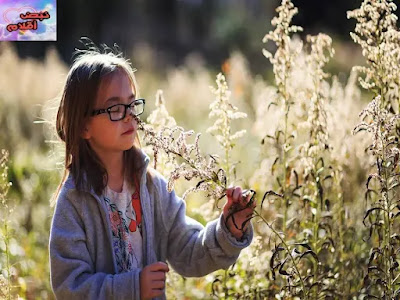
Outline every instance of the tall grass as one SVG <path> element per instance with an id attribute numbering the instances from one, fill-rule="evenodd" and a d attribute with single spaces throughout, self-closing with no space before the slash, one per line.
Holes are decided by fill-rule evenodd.
<path id="1" fill-rule="evenodd" d="M 301 38 L 296 34 L 302 30 L 291 23 L 298 9 L 288 0 L 283 0 L 264 40 L 265 70 L 272 66 L 272 72 L 264 76 L 254 75 L 249 71 L 246 58 L 235 52 L 223 63 L 224 76 L 210 73 L 202 61 L 191 55 L 183 66 L 167 70 L 165 80 L 143 68 L 137 74 L 142 96 L 148 99 L 155 95 L 155 101 L 148 101 L 146 116 L 150 135 L 141 137 L 147 153 L 155 151 L 154 166 L 169 179 L 169 189 L 175 188 L 187 203 L 187 214 L 204 223 L 219 216 L 225 187 L 232 184 L 255 190 L 258 207 L 253 221 L 255 239 L 232 267 L 198 279 L 184 278 L 173 272 L 168 277 L 167 298 L 188 299 L 220 298 L 229 299 L 354 299 L 370 298 L 395 299 L 399 297 L 399 196 L 399 102 L 398 98 L 400 45 L 400 35 L 396 26 L 395 5 L 391 0 L 364 1 L 359 9 L 348 13 L 357 22 L 353 38 L 365 59 L 365 65 L 354 69 L 347 77 L 333 73 L 332 64 L 347 60 L 348 53 L 340 57 L 345 47 L 323 34 Z M 58 102 L 45 102 L 59 93 L 67 68 L 57 57 L 55 52 L 50 52 L 44 62 L 19 59 L 9 44 L 2 44 L 0 51 L 0 111 L 1 117 L 0 148 L 8 148 L 10 158 L 1 158 L 0 173 L 9 168 L 0 185 L 1 214 L 11 219 L 2 227 L 0 261 L 2 268 L 0 279 L 0 297 L 35 299 L 53 298 L 49 283 L 47 242 L 52 211 L 48 202 L 58 183 L 59 173 L 56 164 L 61 158 L 47 142 L 51 138 L 40 123 L 32 125 L 41 109 L 48 120 L 49 106 Z M 21 78 L 33 78 L 20 86 L 12 78 L 25 73 Z M 369 132 L 368 138 L 361 133 L 352 136 L 352 130 Z M 151 51 L 146 51 L 146 61 L 151 61 Z M 154 140 L 147 147 L 148 137 Z M 15 206 L 11 215 L 8 209 Z"/>
<path id="2" fill-rule="evenodd" d="M 8 180 L 8 165 L 9 153 L 3 149 L 1 150 L 0 165 L 0 204 L 2 208 L 2 212 L 1 216 L 2 222 L 1 226 L 2 238 L 2 253 L 4 250 L 4 256 L 1 261 L 2 270 L 2 274 L 0 274 L 0 294 L 2 298 L 6 299 L 10 299 L 14 296 L 14 291 L 12 287 L 14 283 L 12 279 L 10 257 L 10 239 L 11 231 L 9 225 L 9 215 L 13 210 L 10 206 L 10 204 L 7 200 L 7 195 L 11 184 Z"/>
<path id="3" fill-rule="evenodd" d="M 360 45 L 367 62 L 366 66 L 357 68 L 363 76 L 360 79 L 360 83 L 363 88 L 372 92 L 374 97 L 367 107 L 359 114 L 363 121 L 354 129 L 355 133 L 365 130 L 372 134 L 372 142 L 367 150 L 375 161 L 373 173 L 369 175 L 366 185 L 367 190 L 365 195 L 368 206 L 363 222 L 368 228 L 372 246 L 369 257 L 367 273 L 364 280 L 365 292 L 369 298 L 396 299 L 400 297 L 400 275 L 398 254 L 400 237 L 397 232 L 400 228 L 397 218 L 400 214 L 398 187 L 400 183 L 398 162 L 400 153 L 398 140 L 400 132 L 399 121 L 400 117 L 399 112 L 400 104 L 398 91 L 400 74 L 398 66 L 400 55 L 400 32 L 396 26 L 397 18 L 395 14 L 396 6 L 393 1 L 383 1 L 364 1 L 360 8 L 348 13 L 348 17 L 356 19 L 355 33 L 351 33 L 353 40 Z"/>

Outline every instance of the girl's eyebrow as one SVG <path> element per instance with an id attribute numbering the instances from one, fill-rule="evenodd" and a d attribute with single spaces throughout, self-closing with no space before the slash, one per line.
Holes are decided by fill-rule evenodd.
<path id="1" fill-rule="evenodd" d="M 110 103 L 111 102 L 121 102 L 121 99 L 123 98 L 116 96 L 114 97 L 112 97 L 106 100 L 105 103 L 106 104 Z M 128 98 L 128 100 L 134 99 L 135 97 L 134 93 L 133 95 L 132 93 Z"/>

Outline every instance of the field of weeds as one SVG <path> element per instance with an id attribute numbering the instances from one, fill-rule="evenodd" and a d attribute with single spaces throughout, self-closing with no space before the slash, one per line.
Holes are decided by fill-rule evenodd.
<path id="1" fill-rule="evenodd" d="M 400 33 L 397 27 L 396 5 L 390 0 L 365 0 L 358 9 L 348 12 L 348 18 L 355 20 L 356 26 L 351 35 L 355 48 L 364 58 L 347 75 L 330 73 L 330 62 L 342 60 L 351 55 L 339 42 L 336 52 L 331 37 L 322 33 L 314 36 L 298 37 L 302 29 L 291 22 L 297 10 L 290 0 L 283 0 L 272 22 L 273 29 L 264 36 L 265 76 L 251 75 L 245 56 L 234 52 L 222 67 L 221 74 L 212 74 L 195 56 L 189 57 L 183 66 L 168 70 L 164 78 L 140 68 L 136 74 L 142 96 L 147 99 L 141 138 L 142 145 L 153 159 L 153 164 L 169 181 L 169 187 L 186 199 L 188 209 L 187 214 L 204 224 L 220 215 L 225 187 L 239 185 L 249 190 L 258 206 L 251 220 L 255 233 L 253 243 L 242 252 L 236 264 L 227 270 L 218 271 L 201 278 L 185 278 L 172 271 L 167 278 L 167 299 L 396 299 L 400 298 L 399 235 L 400 197 L 399 138 Z M 0 212 L 1 216 L 0 255 L 0 298 L 53 299 L 49 281 L 48 240 L 52 211 L 50 200 L 61 178 L 63 155 L 62 146 L 55 137 L 53 126 L 57 103 L 68 69 L 54 51 L 49 51 L 42 62 L 18 58 L 11 44 L 0 44 L 0 150 Z"/>

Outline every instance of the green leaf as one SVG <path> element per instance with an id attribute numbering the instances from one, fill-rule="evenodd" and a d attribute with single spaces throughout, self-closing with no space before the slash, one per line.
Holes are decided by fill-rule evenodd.
<path id="1" fill-rule="evenodd" d="M 274 162 L 271 168 L 271 174 L 274 175 L 274 170 L 275 172 L 277 162 L 279 161 L 279 157 L 277 157 L 274 161 Z"/>

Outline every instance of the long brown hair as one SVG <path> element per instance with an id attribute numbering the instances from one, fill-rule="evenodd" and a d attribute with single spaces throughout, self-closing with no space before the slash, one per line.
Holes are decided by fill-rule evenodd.
<path id="1" fill-rule="evenodd" d="M 94 107 L 99 87 L 103 80 L 110 75 L 121 71 L 125 72 L 129 78 L 135 90 L 135 95 L 139 94 L 138 88 L 134 74 L 134 70 L 127 59 L 123 58 L 120 53 L 115 53 L 110 51 L 102 53 L 97 49 L 93 50 L 78 50 L 78 54 L 68 74 L 56 117 L 56 131 L 58 136 L 65 144 L 65 158 L 64 173 L 60 184 L 53 198 L 53 205 L 61 188 L 69 173 L 73 176 L 75 185 L 78 190 L 90 190 L 92 187 L 96 194 L 100 195 L 103 191 L 107 184 L 108 176 L 105 167 L 98 156 L 86 140 L 82 138 L 82 132 L 86 121 Z M 131 186 L 136 172 L 143 166 L 137 164 L 137 151 L 140 147 L 140 142 L 137 133 L 135 141 L 131 148 L 125 151 L 123 157 L 124 165 L 129 167 L 125 168 L 125 177 Z"/>

